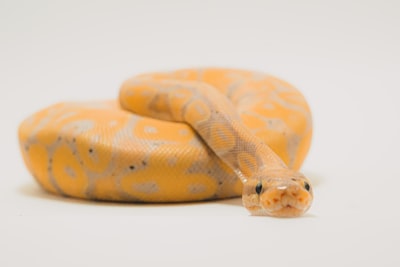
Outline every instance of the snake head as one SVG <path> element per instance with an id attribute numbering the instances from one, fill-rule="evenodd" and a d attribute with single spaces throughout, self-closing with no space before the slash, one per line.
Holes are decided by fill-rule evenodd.
<path id="1" fill-rule="evenodd" d="M 244 184 L 242 197 L 243 205 L 249 210 L 252 215 L 282 217 L 296 217 L 301 215 L 308 210 L 312 202 L 313 194 L 309 180 L 303 175 L 303 174 L 287 169 L 268 171 L 262 174 L 258 174 Z"/>

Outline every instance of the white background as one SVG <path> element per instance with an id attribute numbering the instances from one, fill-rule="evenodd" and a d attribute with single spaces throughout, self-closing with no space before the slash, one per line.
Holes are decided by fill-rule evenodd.
<path id="1" fill-rule="evenodd" d="M 400 1 L 176 1 L 0 1 L 0 73 L 1 107 L 0 241 L 0 266 L 258 266 L 400 266 L 400 172 L 399 168 L 400 152 L 399 100 L 400 80 Z M 61 198 L 44 193 L 35 183 L 23 165 L 17 143 L 17 128 L 22 119 L 39 109 L 58 101 L 115 98 L 122 81 L 132 75 L 143 72 L 198 66 L 235 67 L 263 71 L 282 77 L 298 87 L 307 98 L 313 111 L 315 130 L 312 148 L 302 170 L 315 184 L 315 202 L 306 216 L 294 219 L 281 219 L 249 216 L 238 199 L 205 203 L 166 205 L 148 205 L 97 203 Z"/>

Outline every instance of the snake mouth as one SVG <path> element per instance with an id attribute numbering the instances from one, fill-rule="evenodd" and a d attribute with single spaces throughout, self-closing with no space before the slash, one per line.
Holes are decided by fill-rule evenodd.
<path id="1" fill-rule="evenodd" d="M 286 205 L 286 206 L 273 210 L 266 209 L 259 206 L 248 207 L 249 211 L 250 211 L 251 215 L 258 216 L 269 216 L 285 218 L 297 217 L 300 216 L 305 213 L 306 210 L 294 207 L 295 206 L 290 205 Z"/>
<path id="2" fill-rule="evenodd" d="M 301 215 L 306 211 L 290 205 L 288 205 L 272 212 L 270 212 L 271 215 L 277 217 L 281 217 L 285 218 L 292 217 L 297 217 Z"/>

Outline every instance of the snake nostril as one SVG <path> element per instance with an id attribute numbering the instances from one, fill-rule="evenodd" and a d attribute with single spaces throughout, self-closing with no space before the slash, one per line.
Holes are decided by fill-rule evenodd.
<path id="1" fill-rule="evenodd" d="M 302 203 L 304 200 L 301 196 L 300 198 L 299 196 L 298 201 Z"/>
<path id="2" fill-rule="evenodd" d="M 273 198 L 273 203 L 276 203 L 280 200 L 278 198 Z"/>

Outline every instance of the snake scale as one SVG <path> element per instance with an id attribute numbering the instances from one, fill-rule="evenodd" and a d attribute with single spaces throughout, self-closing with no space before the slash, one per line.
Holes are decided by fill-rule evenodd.
<path id="1" fill-rule="evenodd" d="M 216 68 L 202 68 L 143 74 L 130 78 L 122 84 L 118 101 L 70 102 L 59 103 L 37 112 L 23 121 L 19 128 L 19 140 L 24 162 L 36 181 L 47 191 L 65 196 L 96 200 L 128 202 L 179 202 L 209 200 L 241 196 L 244 205 L 252 215 L 264 215 L 282 217 L 292 217 L 301 215 L 310 207 L 313 195 L 309 180 L 298 171 L 309 149 L 312 133 L 312 123 L 310 110 L 302 94 L 287 82 L 266 74 L 244 70 Z"/>

